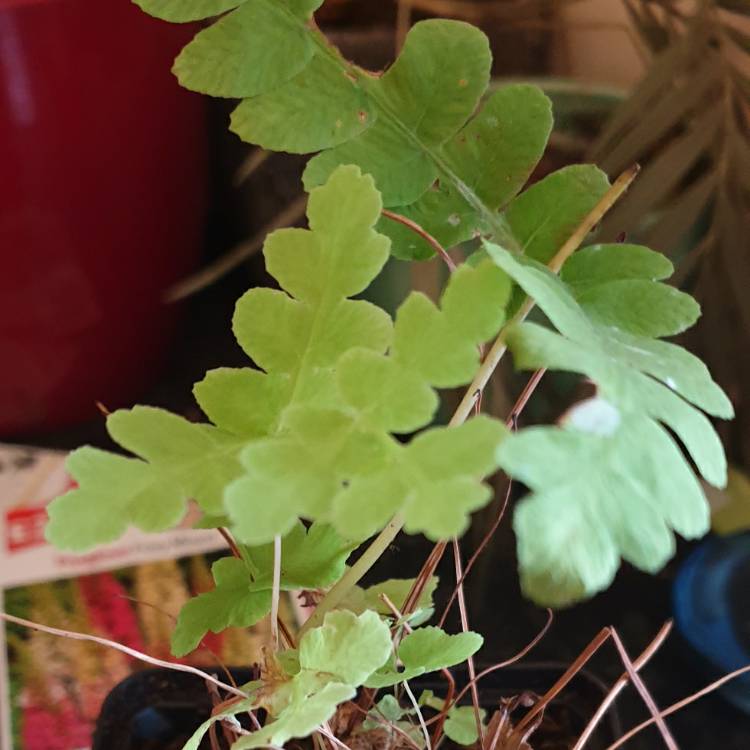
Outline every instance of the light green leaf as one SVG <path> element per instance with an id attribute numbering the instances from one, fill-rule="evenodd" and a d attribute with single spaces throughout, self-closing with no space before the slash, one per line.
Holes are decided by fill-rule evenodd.
<path id="1" fill-rule="evenodd" d="M 700 313 L 700 307 L 690 296 L 657 281 L 672 274 L 672 265 L 664 256 L 641 246 L 616 244 L 612 245 L 595 245 L 584 249 L 573 255 L 563 267 L 561 277 L 569 286 L 578 302 L 591 319 L 606 326 L 613 326 L 637 335 L 655 337 L 676 335 L 695 323 Z"/>
<path id="2" fill-rule="evenodd" d="M 403 639 L 398 651 L 398 656 L 404 667 L 404 671 L 398 671 L 388 668 L 381 669 L 370 677 L 365 683 L 367 687 L 381 688 L 411 679 L 425 673 L 435 671 L 461 663 L 477 652 L 483 643 L 483 639 L 479 634 L 471 632 L 450 635 L 437 627 L 430 626 L 417 629 Z"/>
<path id="3" fill-rule="evenodd" d="M 59 548 L 81 551 L 115 540 L 131 525 L 149 532 L 163 531 L 175 525 L 184 515 L 189 498 L 195 499 L 207 514 L 219 513 L 223 510 L 222 497 L 224 486 L 241 473 L 238 454 L 242 444 L 235 437 L 208 425 L 194 424 L 160 409 L 136 406 L 133 410 L 120 410 L 108 416 L 107 427 L 112 437 L 123 447 L 141 456 L 145 461 L 121 457 L 91 448 L 81 448 L 69 457 L 68 469 L 80 486 L 54 501 L 49 508 L 50 521 L 47 530 L 48 539 Z"/>
<path id="4" fill-rule="evenodd" d="M 264 248 L 268 269 L 290 295 L 271 289 L 252 289 L 239 300 L 232 324 L 239 344 L 266 373 L 253 376 L 253 387 L 276 394 L 276 400 L 266 399 L 262 423 L 273 423 L 274 431 L 268 439 L 252 442 L 241 455 L 247 473 L 226 489 L 225 504 L 240 540 L 259 545 L 291 530 L 298 515 L 325 520 L 326 509 L 338 488 L 339 474 L 357 457 L 368 456 L 379 442 L 360 440 L 361 426 L 334 408 L 343 404 L 336 380 L 336 361 L 354 346 L 381 353 L 386 350 L 392 336 L 392 323 L 386 312 L 367 302 L 346 298 L 362 291 L 380 271 L 388 256 L 388 239 L 372 231 L 382 205 L 370 177 L 362 175 L 355 166 L 343 166 L 334 173 L 326 185 L 311 192 L 308 210 L 310 230 L 284 229 L 270 235 Z M 227 416 L 243 394 L 236 388 L 229 404 L 215 398 L 210 410 L 235 429 L 247 429 L 246 423 L 259 421 Z M 291 413 L 304 414 L 295 404 L 316 404 L 303 424 L 290 423 Z M 323 448 L 319 435 L 324 431 L 332 438 Z"/>
<path id="5" fill-rule="evenodd" d="M 525 85 L 506 86 L 493 94 L 477 117 L 471 119 L 488 84 L 491 62 L 488 40 L 478 29 L 461 22 L 435 19 L 414 24 L 396 61 L 381 75 L 371 74 L 345 60 L 306 19 L 320 1 L 275 3 L 270 0 L 249 1 L 198 35 L 178 58 L 175 68 L 184 86 L 220 96 L 245 97 L 232 116 L 232 127 L 243 139 L 266 148 L 300 153 L 323 150 L 308 163 L 303 179 L 307 188 L 323 184 L 340 164 L 355 164 L 373 176 L 386 204 L 416 218 L 449 245 L 481 231 L 517 250 L 517 245 L 504 218 L 496 211 L 521 189 L 539 158 L 551 128 L 550 103 L 538 88 Z M 383 230 L 397 238 L 401 257 L 427 257 L 432 251 L 397 225 L 383 225 Z"/>
<path id="6" fill-rule="evenodd" d="M 390 630 L 375 611 L 366 611 L 360 615 L 341 610 L 328 613 L 322 626 L 308 631 L 301 640 L 299 650 L 300 665 L 302 669 L 331 675 L 334 680 L 353 685 L 359 685 L 386 662 L 391 652 Z"/>
<path id="7" fill-rule="evenodd" d="M 118 410 L 107 417 L 107 428 L 112 438 L 124 448 L 147 460 L 155 482 L 161 482 L 181 492 L 186 499 L 192 496 L 206 512 L 213 513 L 222 511 L 222 495 L 224 486 L 239 474 L 237 454 L 241 444 L 236 438 L 209 425 L 196 424 L 161 409 L 139 406 L 129 410 Z"/>
<path id="8" fill-rule="evenodd" d="M 439 405 L 437 394 L 419 375 L 401 366 L 395 360 L 364 349 L 352 349 L 339 360 L 337 368 L 337 378 L 340 392 L 348 404 L 360 411 L 364 420 L 373 427 L 397 434 L 414 432 L 431 421 Z"/>
<path id="9" fill-rule="evenodd" d="M 481 478 L 491 473 L 495 467 L 494 451 L 508 432 L 503 424 L 484 416 L 479 416 L 458 427 L 433 429 L 421 434 L 407 447 L 399 447 L 390 463 L 381 470 L 351 480 L 333 499 L 332 522 L 342 534 L 356 538 L 364 538 L 378 529 L 398 510 L 404 515 L 406 530 L 410 533 L 421 532 L 435 541 L 463 533 L 468 523 L 468 514 L 487 503 L 491 497 L 491 490 L 481 483 Z"/>
<path id="10" fill-rule="evenodd" d="M 416 24 L 409 33 L 399 58 L 380 78 L 363 78 L 362 83 L 375 107 L 377 120 L 362 135 L 317 156 L 310 161 L 304 175 L 305 188 L 322 184 L 339 164 L 356 164 L 373 176 L 386 206 L 407 205 L 417 200 L 438 176 L 435 151 L 458 131 L 472 113 L 488 83 L 491 58 L 486 37 L 477 28 L 455 21 L 432 20 Z"/>
<path id="11" fill-rule="evenodd" d="M 264 289 L 251 289 L 238 302 L 233 323 L 238 342 L 253 360 L 266 371 L 289 378 L 292 397 L 309 397 L 321 402 L 321 388 L 334 395 L 333 367 L 337 359 L 350 348 L 357 345 L 383 352 L 390 341 L 391 321 L 384 311 L 364 301 L 345 299 L 364 290 L 380 270 L 388 257 L 388 239 L 371 230 L 380 212 L 380 202 L 370 177 L 362 176 L 356 167 L 341 167 L 328 183 L 311 194 L 308 209 L 311 230 L 283 229 L 269 236 L 264 250 L 269 271 L 296 300 L 279 291 Z"/>
<path id="12" fill-rule="evenodd" d="M 442 298 L 440 311 L 423 293 L 412 293 L 400 307 L 396 317 L 392 355 L 399 364 L 418 373 L 427 382 L 436 387 L 452 387 L 469 382 L 476 372 L 479 362 L 478 345 L 485 342 L 497 332 L 505 319 L 505 308 L 510 290 L 507 276 L 492 268 L 492 262 L 487 261 L 474 268 L 462 265 L 451 277 Z"/>
<path id="13" fill-rule="evenodd" d="M 234 743 L 231 750 L 248 750 L 252 748 L 269 746 L 282 747 L 291 739 L 306 737 L 331 718 L 339 704 L 356 696 L 356 689 L 350 685 L 323 680 L 307 671 L 295 676 L 290 685 L 286 706 L 271 720 L 267 721 L 263 728 L 241 738 Z"/>
<path id="14" fill-rule="evenodd" d="M 373 610 L 386 617 L 393 617 L 393 612 L 381 597 L 385 595 L 401 611 L 414 584 L 415 579 L 390 579 L 366 588 L 354 586 L 344 600 L 340 603 L 340 608 L 350 610 L 356 614 L 360 614 L 368 610 Z M 439 582 L 437 576 L 432 576 L 423 589 L 412 615 L 408 618 L 408 622 L 414 627 L 424 623 L 433 613 L 433 596 Z"/>
<path id="15" fill-rule="evenodd" d="M 406 503 L 409 496 L 408 486 L 402 481 L 398 467 L 355 478 L 336 494 L 332 502 L 332 522 L 339 532 L 360 540 L 366 539 L 385 526 L 395 513 Z"/>
<path id="16" fill-rule="evenodd" d="M 308 530 L 299 521 L 282 540 L 281 589 L 286 590 L 311 589 L 324 588 L 336 582 L 344 573 L 346 560 L 355 545 L 339 536 L 333 528 L 325 524 L 315 523 Z M 243 550 L 246 558 L 255 571 L 253 588 L 257 589 L 265 587 L 271 588 L 274 553 L 272 544 L 256 547 L 250 547 Z"/>
<path id="17" fill-rule="evenodd" d="M 688 539 L 698 537 L 708 530 L 709 514 L 702 490 L 670 436 L 645 415 L 623 413 L 601 399 L 582 403 L 569 414 L 562 427 L 533 427 L 508 438 L 498 450 L 498 460 L 504 469 L 530 487 L 533 493 L 519 504 L 514 518 L 522 586 L 527 595 L 543 606 L 563 606 L 589 596 L 609 586 L 622 558 L 647 572 L 655 572 L 674 554 L 673 529 Z"/>
<path id="18" fill-rule="evenodd" d="M 180 23 L 200 20 L 219 15 L 240 5 L 247 0 L 133 0 L 139 7 L 147 13 L 163 20 Z"/>
<path id="19" fill-rule="evenodd" d="M 112 454 L 90 447 L 83 447 L 73 452 L 66 461 L 66 469 L 79 486 L 56 499 L 48 507 L 49 520 L 45 533 L 47 540 L 60 549 L 82 552 L 117 539 L 133 524 L 145 531 L 163 531 L 177 524 L 185 513 L 187 498 L 182 491 L 151 470 L 145 462 Z"/>
<path id="20" fill-rule="evenodd" d="M 304 154 L 334 147 L 359 135 L 372 125 L 377 115 L 360 82 L 344 73 L 338 61 L 324 54 L 316 53 L 310 62 L 299 74 L 277 89 L 243 101 L 232 113 L 230 129 L 243 140 L 270 150 Z M 309 102 L 313 91 L 315 97 L 314 106 Z"/>
<path id="21" fill-rule="evenodd" d="M 478 482 L 475 478 L 466 476 L 457 476 L 438 481 L 426 481 L 415 488 L 410 494 L 407 507 L 404 512 L 405 523 L 404 528 L 408 533 L 414 534 L 421 533 L 435 541 L 463 534 L 468 525 L 469 514 L 486 505 L 492 498 L 493 492 L 489 486 Z"/>
<path id="22" fill-rule="evenodd" d="M 593 165 L 573 165 L 554 172 L 533 185 L 509 204 L 504 215 L 512 232 L 524 254 L 543 263 L 547 263 L 609 188 L 609 182 L 605 174 Z"/>
<path id="23" fill-rule="evenodd" d="M 181 610 L 172 638 L 172 652 L 178 658 L 194 651 L 208 631 L 219 633 L 230 627 L 249 627 L 255 624 L 271 610 L 271 587 L 261 591 L 252 591 L 250 570 L 244 562 L 232 557 L 219 559 L 213 566 L 212 571 L 216 586 L 214 590 L 200 595 L 188 601 Z"/>
<path id="24" fill-rule="evenodd" d="M 332 500 L 342 484 L 353 476 L 375 470 L 386 462 L 387 435 L 363 431 L 350 414 L 341 411 L 319 409 L 311 406 L 290 409 L 283 435 L 252 443 L 241 455 L 247 473 L 227 488 L 225 504 L 233 520 L 235 533 L 246 543 L 259 544 L 271 541 L 275 535 L 286 533 L 299 515 L 310 519 L 329 520 Z M 257 498 L 264 498 L 262 503 L 253 502 Z"/>
<path id="25" fill-rule="evenodd" d="M 597 244 L 584 247 L 572 255 L 564 264 L 560 276 L 563 281 L 576 291 L 587 286 L 628 279 L 645 279 L 655 281 L 660 281 L 670 277 L 673 272 L 672 263 L 663 254 L 642 246 L 624 243 L 616 244 Z"/>
<path id="26" fill-rule="evenodd" d="M 197 35 L 182 51 L 175 62 L 174 71 L 183 87 L 196 91 L 221 97 L 238 98 L 254 96 L 269 91 L 291 79 L 304 69 L 314 55 L 314 43 L 304 25 L 309 14 L 302 3 L 285 0 L 249 0 Z"/>
<path id="27" fill-rule="evenodd" d="M 397 699 L 393 695 L 387 694 L 380 699 L 376 705 L 377 711 L 370 712 L 375 715 L 381 720 L 379 724 L 373 722 L 374 726 L 378 726 L 382 725 L 382 718 L 393 723 L 400 721 L 408 712 L 401 707 Z"/>
<path id="28" fill-rule="evenodd" d="M 172 640 L 172 648 L 175 656 L 182 656 L 193 651 L 208 631 L 219 633 L 229 627 L 251 627 L 270 611 L 274 556 L 273 544 L 243 549 L 243 560 L 229 557 L 218 560 L 211 569 L 216 583 L 215 589 L 191 599 L 181 610 Z M 282 539 L 281 576 L 280 585 L 282 590 L 292 590 L 324 587 L 333 583 L 343 575 L 346 559 L 354 546 L 341 539 L 331 527 L 316 523 L 308 530 L 298 521 L 290 533 Z"/>
<path id="29" fill-rule="evenodd" d="M 270 375 L 248 368 L 218 368 L 208 372 L 202 381 L 196 383 L 193 390 L 196 400 L 206 415 L 214 424 L 230 433 L 247 438 L 258 437 L 269 433 L 275 428 L 281 411 L 288 400 L 290 383 L 288 378 L 274 374 Z"/>
<path id="30" fill-rule="evenodd" d="M 478 481 L 493 470 L 494 447 L 505 433 L 500 424 L 481 420 L 431 439 L 436 460 L 453 468 L 435 472 L 431 458 L 420 451 L 420 441 L 407 448 L 388 435 L 416 430 L 430 422 L 438 402 L 431 385 L 455 385 L 470 381 L 479 365 L 478 345 L 494 335 L 502 323 L 510 286 L 507 276 L 489 260 L 477 267 L 462 267 L 452 275 L 439 309 L 423 296 L 413 294 L 400 310 L 395 324 L 394 345 L 387 357 L 376 345 L 366 350 L 367 336 L 352 337 L 338 352 L 338 360 L 316 353 L 312 322 L 306 326 L 294 311 L 286 323 L 284 306 L 269 315 L 262 303 L 241 309 L 243 324 L 235 326 L 242 345 L 259 365 L 286 371 L 298 384 L 292 389 L 301 405 L 285 407 L 278 434 L 253 442 L 241 454 L 246 473 L 226 490 L 225 501 L 236 535 L 246 543 L 261 544 L 289 531 L 297 516 L 331 523 L 345 536 L 359 540 L 378 530 L 399 507 L 405 514 L 407 531 L 425 531 L 433 538 L 445 538 L 465 530 L 468 513 L 487 503 L 492 493 Z M 360 224 L 342 228 L 342 237 L 318 240 L 335 218 L 313 214 L 313 235 L 295 230 L 280 236 L 292 242 L 271 242 L 266 250 L 272 272 L 300 301 L 295 301 L 276 291 L 267 299 L 283 299 L 283 305 L 309 306 L 308 319 L 320 320 L 333 305 L 337 295 L 359 292 L 376 269 L 366 253 L 362 261 L 325 273 L 323 284 L 316 277 L 328 262 L 319 247 L 343 245 L 343 238 L 358 233 Z M 448 452 L 467 457 L 466 468 L 450 462 Z M 316 261 L 311 266 L 298 260 L 308 254 Z M 371 238 L 366 234 L 356 246 L 365 247 Z M 342 328 L 342 321 L 333 317 L 330 324 Z M 306 373 L 309 385 L 298 383 Z M 254 289 L 244 299 L 259 296 Z M 252 499 L 265 498 L 258 507 Z"/>
<path id="31" fill-rule="evenodd" d="M 496 468 L 495 453 L 497 445 L 509 434 L 503 423 L 483 415 L 479 415 L 458 426 L 447 428 L 437 428 L 423 432 L 412 441 L 406 449 L 407 459 L 426 476 L 435 479 L 446 479 L 450 477 L 463 474 L 471 476 L 486 476 Z"/>
<path id="32" fill-rule="evenodd" d="M 443 729 L 447 737 L 458 744 L 467 746 L 472 745 L 478 740 L 478 734 L 475 714 L 473 706 L 459 706 L 453 705 L 448 711 Z M 445 700 L 436 696 L 429 689 L 420 694 L 419 703 L 440 712 L 444 709 Z M 479 714 L 483 725 L 485 723 L 486 713 L 485 709 L 480 709 Z"/>
<path id="33" fill-rule="evenodd" d="M 182 750 L 199 750 L 204 737 L 211 727 L 219 721 L 245 713 L 255 708 L 255 702 L 251 699 L 234 704 L 226 710 L 213 715 L 200 726 L 184 746 Z"/>
<path id="34" fill-rule="evenodd" d="M 445 735 L 454 742 L 460 745 L 467 746 L 473 745 L 478 740 L 478 733 L 474 708 L 471 706 L 454 706 L 449 711 L 445 722 L 443 728 Z M 483 722 L 487 714 L 485 709 L 480 709 L 480 716 Z"/>
<path id="35" fill-rule="evenodd" d="M 640 279 L 624 279 L 596 285 L 589 285 L 575 295 L 578 302 L 592 320 L 604 326 L 613 326 L 637 336 L 660 337 L 677 335 L 693 325 L 700 315 L 700 307 L 692 297 L 668 285 Z"/>
<path id="36" fill-rule="evenodd" d="M 486 248 L 498 264 L 511 275 L 536 302 L 560 332 L 561 336 L 537 325 L 528 323 L 516 326 L 509 331 L 508 338 L 517 366 L 524 368 L 550 367 L 585 374 L 598 384 L 602 396 L 623 412 L 642 414 L 666 424 L 682 441 L 706 480 L 716 485 L 723 485 L 726 478 L 726 462 L 721 444 L 711 424 L 698 409 L 723 417 L 732 416 L 731 404 L 700 361 L 676 345 L 650 339 L 600 325 L 589 319 L 562 281 L 544 267 L 531 261 L 519 259 L 496 246 L 487 244 Z"/>
<path id="37" fill-rule="evenodd" d="M 483 643 L 483 639 L 481 635 L 471 632 L 466 632 L 453 635 L 446 634 L 442 629 L 432 626 L 428 626 L 416 630 L 404 638 L 398 651 L 399 657 L 407 669 L 423 668 L 425 672 L 435 671 L 458 664 L 466 660 L 480 649 Z"/>
<path id="38" fill-rule="evenodd" d="M 521 190 L 543 153 L 552 125 L 551 103 L 539 88 L 523 84 L 514 84 L 503 87 L 490 96 L 480 111 L 441 151 L 441 159 L 448 165 L 451 177 L 440 176 L 440 186 L 425 193 L 413 204 L 396 208 L 396 212 L 413 220 L 431 234 L 445 247 L 451 247 L 486 229 L 484 217 L 464 196 L 457 184 L 457 180 L 475 194 L 490 210 L 498 210 Z M 430 258 L 434 253 L 430 246 L 410 229 L 385 219 L 379 227 L 393 239 L 393 254 L 406 259 Z"/>

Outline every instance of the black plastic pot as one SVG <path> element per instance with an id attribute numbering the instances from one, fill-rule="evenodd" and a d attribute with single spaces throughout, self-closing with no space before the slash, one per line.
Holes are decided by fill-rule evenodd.
<path id="1" fill-rule="evenodd" d="M 200 724 L 210 715 L 212 704 L 205 683 L 199 678 L 189 674 L 164 670 L 148 670 L 134 674 L 115 687 L 103 705 L 93 739 L 92 750 L 179 750 Z M 553 663 L 531 664 L 505 668 L 484 678 L 481 685 L 480 698 L 488 711 L 494 710 L 502 699 L 528 692 L 542 694 L 561 676 L 565 666 Z M 575 737 L 579 734 L 606 694 L 606 686 L 589 673 L 580 672 L 547 710 L 551 723 L 563 724 Z M 587 745 L 587 750 L 603 750 L 621 734 L 617 712 L 612 707 Z M 423 689 L 444 690 L 444 682 L 431 678 L 413 681 L 418 693 Z M 564 745 L 556 744 L 553 735 L 542 743 L 540 737 L 533 747 L 545 750 L 563 750 Z M 238 684 L 246 683 L 255 677 L 250 670 L 239 669 L 231 671 Z"/>

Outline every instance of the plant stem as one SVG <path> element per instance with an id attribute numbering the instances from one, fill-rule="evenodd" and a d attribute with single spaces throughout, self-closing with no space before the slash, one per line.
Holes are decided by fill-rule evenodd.
<path id="1" fill-rule="evenodd" d="M 401 514 L 396 514 L 372 542 L 362 555 L 347 571 L 344 575 L 328 592 L 318 605 L 314 612 L 300 630 L 300 640 L 307 631 L 322 624 L 325 614 L 334 609 L 343 599 L 353 586 L 357 584 L 365 574 L 388 548 L 403 526 L 404 520 Z"/>
<path id="2" fill-rule="evenodd" d="M 271 630 L 273 649 L 275 653 L 279 650 L 279 610 L 280 588 L 282 547 L 281 535 L 276 535 L 273 542 L 274 550 L 273 575 L 272 588 L 271 617 Z"/>
<path id="3" fill-rule="evenodd" d="M 309 630 L 322 624 L 325 614 L 335 608 L 388 548 L 403 527 L 404 520 L 401 514 L 396 514 L 379 534 L 359 559 L 330 590 L 319 603 L 315 611 L 301 629 L 300 638 Z M 637 175 L 640 169 L 638 165 L 633 165 L 621 174 L 548 263 L 548 269 L 558 274 L 564 263 L 580 245 L 589 233 L 626 191 Z M 457 426 L 466 421 L 483 390 L 507 349 L 505 339 L 510 326 L 524 320 L 536 303 L 528 297 L 510 322 L 504 326 L 484 360 L 449 423 L 449 427 Z"/>
<path id="4" fill-rule="evenodd" d="M 417 223 L 407 217 L 401 215 L 387 209 L 382 209 L 382 215 L 392 220 L 405 226 L 424 239 L 443 260 L 451 272 L 456 271 L 456 264 L 445 249 L 436 238 L 426 231 Z"/>

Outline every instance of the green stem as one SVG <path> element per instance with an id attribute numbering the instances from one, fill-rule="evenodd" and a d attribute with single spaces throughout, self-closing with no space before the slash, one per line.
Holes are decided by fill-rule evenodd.
<path id="1" fill-rule="evenodd" d="M 388 548 L 403 527 L 404 520 L 401 514 L 396 514 L 374 540 L 358 560 L 349 568 L 345 574 L 329 591 L 316 608 L 313 614 L 304 625 L 300 632 L 300 639 L 309 630 L 321 625 L 326 614 L 337 606 Z"/>

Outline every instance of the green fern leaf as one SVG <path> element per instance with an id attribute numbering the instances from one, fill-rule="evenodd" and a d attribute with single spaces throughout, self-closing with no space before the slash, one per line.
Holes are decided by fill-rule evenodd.
<path id="1" fill-rule="evenodd" d="M 603 399 L 582 403 L 569 414 L 561 427 L 531 428 L 507 439 L 498 458 L 505 469 L 529 486 L 533 493 L 519 504 L 514 518 L 522 586 L 526 594 L 544 606 L 565 606 L 606 588 L 615 576 L 621 557 L 637 567 L 651 573 L 658 571 L 675 552 L 673 530 L 689 540 L 704 535 L 709 529 L 709 510 L 701 488 L 674 441 L 655 422 L 641 414 L 624 414 Z M 543 462 L 530 460 L 530 456 L 544 456 Z"/>
<path id="2" fill-rule="evenodd" d="M 700 316 L 700 307 L 692 297 L 668 285 L 654 282 L 672 275 L 672 265 L 664 256 L 641 246 L 616 244 L 590 246 L 576 253 L 564 267 L 561 275 L 590 319 L 604 326 L 612 326 L 633 334 L 650 338 L 673 336 L 692 326 Z"/>
<path id="3" fill-rule="evenodd" d="M 590 165 L 573 165 L 554 172 L 533 185 L 512 201 L 505 211 L 505 218 L 522 252 L 529 257 L 546 264 L 575 230 L 583 219 L 593 208 L 609 188 L 609 182 L 605 174 L 598 168 Z"/>
<path id="4" fill-rule="evenodd" d="M 446 247 L 452 247 L 488 229 L 482 213 L 464 197 L 458 181 L 469 189 L 491 210 L 496 211 L 507 204 L 523 187 L 543 153 L 552 127 L 551 101 L 537 87 L 521 84 L 503 86 L 490 97 L 475 116 L 441 149 L 440 158 L 450 171 L 450 177 L 441 175 L 438 185 L 425 193 L 412 205 L 396 207 L 394 211 L 413 220 Z M 434 250 L 420 237 L 403 225 L 384 219 L 378 228 L 392 238 L 394 254 L 405 259 L 423 259 L 434 256 Z"/>
<path id="5" fill-rule="evenodd" d="M 182 23 L 205 19 L 216 16 L 233 9 L 244 3 L 247 0 L 132 0 L 145 12 L 160 19 L 177 23 Z"/>
<path id="6" fill-rule="evenodd" d="M 564 282 L 533 260 L 515 257 L 501 248 L 487 244 L 488 253 L 533 298 L 560 333 L 532 323 L 516 324 L 507 335 L 517 366 L 524 368 L 548 367 L 585 374 L 597 384 L 603 406 L 574 412 L 569 431 L 550 428 L 507 440 L 499 449 L 500 466 L 539 491 L 519 507 L 516 518 L 522 576 L 527 593 L 539 602 L 561 604 L 598 591 L 611 581 L 621 554 L 635 564 L 650 570 L 671 555 L 673 544 L 670 527 L 691 538 L 707 528 L 705 500 L 684 459 L 661 423 L 678 436 L 707 482 L 721 486 L 726 480 L 726 462 L 718 436 L 701 410 L 720 417 L 731 417 L 733 407 L 700 361 L 681 348 L 638 333 L 638 308 L 614 304 L 617 317 L 602 320 L 600 310 L 580 305 Z M 629 261 L 613 262 L 616 252 L 629 253 L 629 246 L 612 246 L 583 252 L 566 274 L 580 294 L 590 285 L 618 286 L 617 275 L 641 276 L 641 283 L 661 287 L 648 276 L 663 276 L 668 269 L 641 247 L 634 252 L 647 260 L 639 273 Z M 651 295 L 655 318 L 670 321 L 668 329 L 681 329 L 695 320 L 695 308 L 671 294 Z M 553 496 L 559 514 L 562 507 L 569 522 L 543 532 Z M 576 473 L 577 481 L 548 470 L 548 451 L 556 451 L 561 472 Z M 669 497 L 684 498 L 684 516 L 675 516 Z M 642 551 L 638 553 L 635 528 L 643 535 Z M 655 461 L 653 471 L 646 470 L 648 455 Z M 669 490 L 679 486 L 681 491 L 668 497 Z M 534 458 L 543 456 L 544 469 Z M 583 478 L 591 484 L 584 493 Z M 640 484 L 633 489 L 634 475 Z M 620 502 L 615 513 L 615 496 Z"/>
<path id="7" fill-rule="evenodd" d="M 181 657 L 192 652 L 208 632 L 220 633 L 230 627 L 250 627 L 262 619 L 270 611 L 272 595 L 270 587 L 259 590 L 253 590 L 249 568 L 243 561 L 232 557 L 219 559 L 212 567 L 212 572 L 216 585 L 214 590 L 201 594 L 187 602 L 182 608 L 175 628 L 172 634 L 171 649 L 175 657 Z"/>
<path id="8" fill-rule="evenodd" d="M 250 627 L 270 612 L 274 557 L 273 544 L 260 547 L 243 549 L 243 560 L 231 557 L 220 559 L 213 565 L 212 572 L 216 585 L 214 590 L 201 594 L 187 602 L 182 608 L 172 638 L 172 651 L 175 656 L 180 657 L 193 651 L 208 632 L 219 633 L 230 627 Z M 282 540 L 282 565 L 280 583 L 281 590 L 315 589 L 331 585 L 344 574 L 346 558 L 354 546 L 342 540 L 332 528 L 316 523 L 308 530 L 298 522 L 290 533 Z"/>
<path id="9" fill-rule="evenodd" d="M 624 412 L 633 411 L 642 413 L 665 424 L 680 438 L 706 480 L 719 487 L 726 479 L 726 462 L 721 444 L 713 428 L 700 409 L 718 417 L 729 418 L 733 412 L 731 403 L 711 378 L 706 368 L 697 358 L 678 346 L 599 324 L 590 320 L 563 282 L 545 268 L 527 259 L 517 258 L 501 248 L 487 244 L 487 248 L 493 258 L 538 304 L 562 335 L 532 323 L 517 325 L 507 335 L 518 366 L 525 368 L 550 367 L 586 374 L 599 386 L 602 396 Z"/>
<path id="10" fill-rule="evenodd" d="M 475 109 L 488 83 L 491 57 L 486 36 L 476 28 L 460 22 L 436 20 L 418 23 L 410 30 L 399 58 L 380 78 L 364 77 L 361 82 L 376 107 L 376 120 L 361 136 L 313 158 L 308 164 L 303 178 L 307 189 L 323 183 L 338 165 L 354 163 L 374 177 L 386 205 L 407 205 L 418 199 L 438 177 L 436 150 L 458 132 Z"/>
<path id="11" fill-rule="evenodd" d="M 66 467 L 79 486 L 50 503 L 46 534 L 49 541 L 62 549 L 84 551 L 116 539 L 131 525 L 148 532 L 163 531 L 176 525 L 184 514 L 189 499 L 195 499 L 207 514 L 223 512 L 223 488 L 242 472 L 237 456 L 244 442 L 212 426 L 194 424 L 160 409 L 138 407 L 115 412 L 107 418 L 107 428 L 116 442 L 146 460 L 121 457 L 88 447 L 73 451 Z"/>
<path id="12" fill-rule="evenodd" d="M 476 268 L 462 267 L 451 278 L 438 308 L 422 294 L 411 294 L 397 314 L 390 355 L 358 347 L 343 352 L 336 364 L 336 383 L 323 388 L 319 376 L 307 392 L 309 403 L 286 411 L 280 434 L 253 443 L 241 454 L 246 475 L 231 484 L 226 493 L 226 505 L 241 540 L 258 545 L 286 532 L 299 516 L 332 523 L 341 534 L 358 540 L 378 530 L 398 509 L 404 512 L 410 532 L 426 530 L 433 539 L 463 532 L 470 512 L 487 503 L 492 493 L 476 479 L 493 471 L 494 446 L 506 434 L 503 425 L 484 418 L 463 427 L 422 435 L 407 448 L 390 437 L 389 433 L 410 432 L 429 424 L 438 402 L 431 386 L 446 387 L 470 382 L 479 365 L 478 345 L 492 337 L 502 324 L 510 287 L 507 276 L 488 261 Z M 458 465 L 450 455 L 482 457 L 476 470 Z M 435 451 L 439 468 L 434 474 L 430 457 L 421 448 L 423 441 Z M 251 503 L 256 496 L 267 500 L 259 509 Z M 329 390 L 342 400 L 335 409 L 335 397 L 325 398 Z"/>
<path id="13" fill-rule="evenodd" d="M 393 612 L 382 597 L 385 595 L 401 611 L 415 582 L 414 579 L 390 579 L 381 583 L 365 588 L 354 586 L 339 607 L 359 614 L 369 609 L 377 612 L 383 616 L 393 617 Z M 412 614 L 406 619 L 412 627 L 416 627 L 429 619 L 433 612 L 433 597 L 439 581 L 438 577 L 432 576 L 424 587 Z"/>
<path id="14" fill-rule="evenodd" d="M 377 116 L 375 106 L 367 95 L 363 86 L 357 78 L 345 74 L 338 59 L 317 51 L 307 67 L 283 86 L 252 98 L 245 99 L 232 113 L 230 129 L 245 141 L 270 150 L 304 154 L 331 148 L 354 138 L 371 126 Z M 310 99 L 315 95 L 314 108 Z"/>
<path id="15" fill-rule="evenodd" d="M 506 431 L 502 423 L 479 416 L 458 427 L 433 429 L 423 432 L 407 446 L 400 446 L 381 470 L 353 478 L 332 500 L 332 522 L 340 532 L 354 538 L 365 538 L 379 529 L 398 511 L 405 517 L 405 529 L 410 533 L 423 533 L 434 541 L 462 534 L 468 523 L 468 515 L 491 500 L 491 490 L 478 479 L 492 473 L 495 468 L 494 449 L 505 437 Z"/>
<path id="16" fill-rule="evenodd" d="M 173 69 L 181 84 L 191 90 L 220 97 L 241 98 L 262 94 L 290 80 L 304 69 L 315 53 L 315 44 L 306 27 L 306 22 L 315 6 L 321 4 L 295 0 L 247 0 L 237 8 L 197 35 L 193 41 L 184 48 L 176 60 Z"/>
<path id="17" fill-rule="evenodd" d="M 448 634 L 438 627 L 431 626 L 417 629 L 403 639 L 398 650 L 398 657 L 404 668 L 400 671 L 389 667 L 382 668 L 373 674 L 366 680 L 365 685 L 371 688 L 382 688 L 412 679 L 420 675 L 456 665 L 466 660 L 480 649 L 484 640 L 478 633 L 466 632 L 453 635 Z"/>
<path id="18" fill-rule="evenodd" d="M 286 381 L 286 402 L 313 400 L 319 404 L 338 403 L 333 371 L 337 358 L 356 345 L 383 353 L 391 341 L 392 321 L 383 310 L 365 301 L 346 299 L 361 292 L 378 274 L 389 254 L 389 240 L 372 230 L 381 210 L 380 199 L 370 176 L 362 176 L 356 167 L 346 166 L 336 171 L 327 184 L 311 193 L 308 208 L 310 230 L 284 229 L 270 235 L 264 248 L 268 270 L 288 293 L 264 288 L 250 290 L 237 303 L 233 324 L 236 338 L 248 355 L 272 378 L 281 378 Z M 284 385 L 273 383 L 272 391 L 284 390 Z"/>

